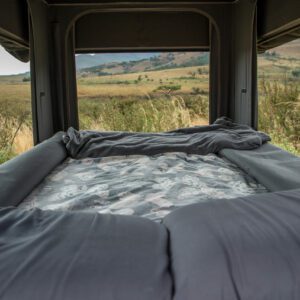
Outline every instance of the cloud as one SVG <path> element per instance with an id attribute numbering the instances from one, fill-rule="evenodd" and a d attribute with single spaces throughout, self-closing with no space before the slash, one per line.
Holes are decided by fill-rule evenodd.
<path id="1" fill-rule="evenodd" d="M 8 53 L 4 48 L 0 46 L 0 75 L 8 75 L 24 73 L 29 71 L 30 67 L 29 63 L 25 63 L 21 62 Z"/>

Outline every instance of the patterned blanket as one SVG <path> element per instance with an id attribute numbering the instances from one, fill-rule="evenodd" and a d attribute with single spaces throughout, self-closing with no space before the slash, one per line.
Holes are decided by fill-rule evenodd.
<path id="1" fill-rule="evenodd" d="M 225 198 L 228 199 L 258 193 L 268 192 L 265 188 L 233 164 L 214 154 L 204 155 L 178 153 L 159 154 L 151 156 L 134 155 L 130 156 L 118 156 L 99 158 L 88 158 L 77 160 L 69 158 L 52 172 L 21 204 L 21 208 L 38 208 L 46 210 L 71 210 L 96 211 L 103 213 L 123 214 L 140 216 L 159 221 L 171 211 L 179 207 L 194 203 Z"/>

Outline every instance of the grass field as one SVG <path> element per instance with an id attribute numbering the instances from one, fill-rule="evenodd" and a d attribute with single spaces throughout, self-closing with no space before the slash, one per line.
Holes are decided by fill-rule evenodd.
<path id="1" fill-rule="evenodd" d="M 201 74 L 199 74 L 199 67 L 186 68 L 137 73 L 106 76 L 90 76 L 78 79 L 79 114 L 80 118 L 80 128 L 85 129 L 110 130 L 143 131 L 150 132 L 171 130 L 180 127 L 208 124 L 208 67 L 201 67 Z"/>
<path id="2" fill-rule="evenodd" d="M 280 147 L 297 155 L 300 155 L 300 39 L 277 48 L 273 51 L 259 56 L 258 60 L 259 106 L 259 130 L 266 132 L 271 136 L 272 142 Z"/>
<path id="3" fill-rule="evenodd" d="M 110 130 L 143 131 L 147 132 L 171 130 L 180 127 L 208 124 L 208 108 L 209 69 L 207 65 L 194 67 L 175 68 L 163 70 L 101 76 L 95 74 L 77 73 L 80 125 L 81 129 Z M 300 155 L 300 71 L 300 58 L 294 57 L 284 57 L 275 53 L 270 53 L 259 58 L 259 129 L 270 134 L 274 143 L 291 152 Z M 24 76 L 1 76 L 0 81 L 0 163 L 32 147 L 31 118 L 30 87 L 29 82 L 23 82 Z"/>
<path id="4" fill-rule="evenodd" d="M 32 131 L 31 102 L 30 84 L 12 80 L 13 81 L 4 81 L 0 82 L 0 129 L 0 163 L 4 162 L 17 154 L 21 153 L 31 148 L 33 144 Z"/>

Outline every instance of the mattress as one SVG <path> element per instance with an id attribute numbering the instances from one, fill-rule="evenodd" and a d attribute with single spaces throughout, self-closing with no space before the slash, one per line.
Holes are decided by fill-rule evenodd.
<path id="1" fill-rule="evenodd" d="M 158 222 L 172 211 L 178 208 L 191 204 L 208 201 L 216 201 L 220 199 L 227 199 L 268 192 L 266 188 L 234 164 L 215 154 L 201 155 L 174 152 L 147 156 L 143 155 L 113 156 L 109 157 L 76 159 L 68 158 L 45 178 L 19 206 L 26 209 L 38 208 L 46 210 L 96 211 L 102 213 L 142 216 Z"/>

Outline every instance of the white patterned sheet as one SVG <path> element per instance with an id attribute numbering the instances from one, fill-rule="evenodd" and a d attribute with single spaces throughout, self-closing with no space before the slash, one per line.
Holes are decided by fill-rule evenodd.
<path id="1" fill-rule="evenodd" d="M 236 166 L 214 154 L 204 155 L 190 155 L 183 153 L 168 153 L 151 156 L 136 155 L 132 156 L 120 156 L 100 158 L 89 158 L 77 160 L 69 158 L 46 177 L 40 185 L 19 206 L 26 209 L 37 208 L 45 210 L 65 210 L 96 211 L 100 213 L 107 213 L 140 216 L 159 221 L 174 209 L 190 204 L 226 198 L 227 199 L 259 193 L 268 192 L 265 188 Z"/>

